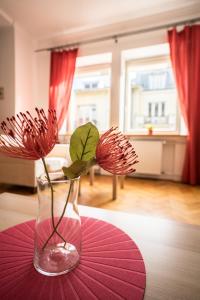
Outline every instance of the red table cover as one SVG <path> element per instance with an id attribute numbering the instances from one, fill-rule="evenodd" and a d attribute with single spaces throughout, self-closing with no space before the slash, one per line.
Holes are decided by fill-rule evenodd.
<path id="1" fill-rule="evenodd" d="M 33 267 L 33 251 L 34 229 L 35 221 L 29 221 L 8 229 L 0 233 L 0 300 L 73 300 L 78 299 L 89 300 L 98 299 L 105 300 L 130 299 L 138 300 L 143 299 L 146 281 L 146 277 L 145 268 L 142 256 L 137 246 L 131 238 L 121 230 L 109 223 L 97 219 L 82 217 L 82 252 L 80 264 L 74 270 L 67 274 L 54 277 L 50 277 L 39 274 Z"/>

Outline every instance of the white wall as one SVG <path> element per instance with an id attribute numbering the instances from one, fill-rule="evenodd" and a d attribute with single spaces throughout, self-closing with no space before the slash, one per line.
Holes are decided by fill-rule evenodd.
<path id="1" fill-rule="evenodd" d="M 36 97 L 35 88 L 36 84 L 35 75 L 35 67 L 36 65 L 34 61 L 35 57 L 34 48 L 34 43 L 31 37 L 30 37 L 19 25 L 15 24 L 8 27 L 1 28 L 0 33 L 0 87 L 4 87 L 5 99 L 0 100 L 0 122 L 7 117 L 15 114 L 19 112 L 28 110 L 32 111 L 35 106 L 35 101 Z"/>
<path id="2" fill-rule="evenodd" d="M 35 86 L 37 85 L 35 75 L 36 77 L 35 70 L 35 61 L 34 42 L 30 35 L 16 23 L 14 27 L 15 41 L 14 45 L 15 53 L 15 112 L 17 113 L 21 111 L 27 111 L 25 110 L 33 111 L 35 105 L 36 93 Z"/>
<path id="3" fill-rule="evenodd" d="M 7 117 L 14 114 L 15 112 L 15 90 L 14 83 L 15 79 L 14 72 L 14 31 L 13 27 L 6 27 L 0 29 L 0 87 L 4 87 L 4 92 L 5 98 L 2 100 L 0 100 L 0 122 Z"/>
<path id="4" fill-rule="evenodd" d="M 36 87 L 36 106 L 43 108 L 45 110 L 49 109 L 48 108 L 49 98 L 49 86 L 50 66 L 50 52 L 47 51 L 45 52 L 36 53 L 36 77 L 37 79 L 35 89 Z"/>
<path id="5" fill-rule="evenodd" d="M 186 138 L 182 136 L 146 136 L 146 138 L 142 137 L 132 137 L 133 145 L 138 155 L 139 162 L 138 167 L 136 164 L 136 172 L 133 176 L 143 177 L 147 177 L 159 179 L 168 179 L 176 181 L 181 181 L 183 165 L 184 163 L 184 157 L 186 146 Z"/>

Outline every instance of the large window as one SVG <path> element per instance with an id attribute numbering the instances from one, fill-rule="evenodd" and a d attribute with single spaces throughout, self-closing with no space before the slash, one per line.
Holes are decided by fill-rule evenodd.
<path id="1" fill-rule="evenodd" d="M 68 112 L 65 123 L 60 133 L 71 133 L 79 126 L 88 122 L 94 123 L 102 133 L 110 128 L 110 120 L 115 120 L 114 114 L 117 112 L 120 116 L 120 124 L 117 124 L 126 132 L 132 134 L 146 134 L 149 126 L 153 127 L 154 134 L 163 134 L 168 133 L 177 134 L 181 133 L 185 134 L 184 126 L 178 106 L 177 93 L 170 60 L 169 55 L 169 48 L 168 44 L 163 44 L 127 50 L 122 51 L 122 74 L 116 74 L 121 76 L 121 92 L 125 97 L 121 97 L 121 101 L 119 107 L 114 98 L 116 96 L 114 88 L 119 89 L 119 82 L 115 79 L 120 77 L 114 73 L 113 80 L 118 82 L 112 82 L 112 101 L 110 101 L 111 79 L 111 73 L 112 53 L 107 53 L 89 56 L 79 57 L 77 61 L 76 69 Z M 118 107 L 111 107 L 111 103 L 116 106 Z"/>
<path id="2" fill-rule="evenodd" d="M 136 132 L 141 133 L 146 132 L 148 127 L 152 125 L 154 132 L 176 132 L 178 129 L 179 119 L 179 115 L 177 101 L 177 93 L 169 57 L 165 55 L 164 56 L 148 57 L 126 61 L 126 102 L 125 125 L 126 132 Z"/>
<path id="3" fill-rule="evenodd" d="M 94 62 L 87 66 L 89 59 L 84 58 L 84 65 L 79 65 L 76 69 L 70 102 L 67 120 L 67 124 L 65 124 L 65 128 L 67 127 L 67 132 L 72 132 L 77 127 L 87 122 L 91 122 L 95 124 L 98 128 L 100 132 L 106 131 L 109 127 L 110 119 L 110 82 L 111 78 L 110 73 L 110 64 L 107 62 L 98 64 L 98 60 L 100 56 L 96 56 L 97 58 L 95 59 L 96 65 Z M 109 59 L 110 61 L 111 57 L 110 55 Z M 107 55 L 106 58 L 108 60 Z M 105 61 L 105 55 L 104 58 Z"/>

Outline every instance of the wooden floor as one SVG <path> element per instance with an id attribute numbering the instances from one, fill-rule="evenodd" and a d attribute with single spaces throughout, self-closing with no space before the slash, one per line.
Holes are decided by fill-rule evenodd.
<path id="1" fill-rule="evenodd" d="M 196 186 L 196 187 L 183 184 L 166 181 L 132 178 L 126 178 L 125 181 L 124 189 L 118 189 L 118 199 L 114 201 L 111 200 L 112 195 L 111 182 L 111 178 L 103 176 L 95 176 L 95 181 L 93 186 L 90 186 L 88 179 L 83 178 L 81 186 L 81 195 L 79 199 L 80 203 L 104 208 L 112 210 L 122 211 L 132 213 L 130 212 L 147 215 L 162 217 L 186 223 L 200 225 L 200 186 Z"/>
<path id="2" fill-rule="evenodd" d="M 89 179 L 86 177 L 83 178 L 81 184 L 81 194 L 79 198 L 79 203 L 91 206 L 101 207 L 107 209 L 128 212 L 138 213 L 138 214 L 155 216 L 192 224 L 200 225 L 200 186 L 195 187 L 178 183 L 166 181 L 131 178 L 126 178 L 124 189 L 119 189 L 118 194 L 118 199 L 112 202 L 112 178 L 109 176 L 95 176 L 94 185 L 92 186 L 89 185 Z M 30 190 L 19 187 L 0 185 L 0 193 L 7 192 L 26 195 L 30 196 L 30 198 L 36 198 L 36 195 L 33 195 Z"/>

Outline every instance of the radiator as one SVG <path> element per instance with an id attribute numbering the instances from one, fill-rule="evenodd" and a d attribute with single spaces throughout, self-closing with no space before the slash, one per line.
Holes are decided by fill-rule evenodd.
<path id="1" fill-rule="evenodd" d="M 138 141 L 133 141 L 132 143 L 138 156 L 139 163 L 135 165 L 136 167 L 136 173 L 157 175 L 161 174 L 162 168 L 162 155 L 163 143 L 160 141 L 148 141 L 136 140 Z"/>

